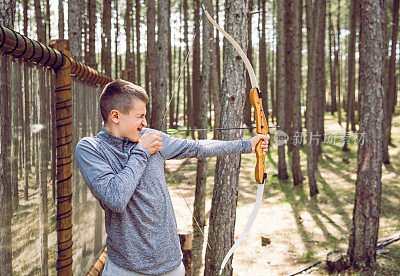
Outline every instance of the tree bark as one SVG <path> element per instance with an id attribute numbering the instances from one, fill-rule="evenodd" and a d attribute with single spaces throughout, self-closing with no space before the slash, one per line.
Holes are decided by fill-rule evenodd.
<path id="1" fill-rule="evenodd" d="M 351 264 L 354 268 L 370 269 L 374 267 L 376 262 L 376 251 L 378 235 L 381 203 L 382 150 L 383 130 L 382 132 L 384 84 L 384 39 L 382 29 L 385 7 L 385 1 L 367 0 L 361 0 L 360 35 L 360 101 L 360 124 L 357 162 L 358 160 L 355 201 L 353 215 L 353 229 L 350 237 L 348 253 Z"/>
<path id="2" fill-rule="evenodd" d="M 357 24 L 358 0 L 352 0 L 350 10 L 351 11 L 350 20 L 350 31 L 348 53 L 348 82 L 347 101 L 346 124 L 346 131 L 344 144 L 343 151 L 348 151 L 348 136 L 350 121 L 353 122 L 355 121 L 350 119 L 354 116 L 354 110 L 353 110 L 355 95 L 355 48 L 356 38 Z"/>
<path id="3" fill-rule="evenodd" d="M 41 1 L 39 0 L 34 0 L 35 15 L 37 30 L 37 37 L 39 42 L 46 44 L 46 31 L 42 13 L 41 6 Z"/>
<path id="4" fill-rule="evenodd" d="M 261 10 L 261 37 L 259 43 L 260 43 L 259 56 L 260 79 L 260 88 L 264 96 L 262 100 L 263 108 L 266 118 L 267 122 L 269 115 L 268 86 L 268 77 L 267 79 L 268 74 L 267 70 L 266 51 L 266 5 L 265 0 L 261 0 L 259 9 Z"/>
<path id="5" fill-rule="evenodd" d="M 40 259 L 40 271 L 42 276 L 48 275 L 48 262 L 49 258 L 48 253 L 48 214 L 47 191 L 47 164 L 46 150 L 48 150 L 47 135 L 46 131 L 48 128 L 46 127 L 37 133 L 38 139 L 38 150 L 37 154 L 38 162 L 37 167 L 39 178 L 39 226 L 40 252 L 41 252 Z M 47 117 L 47 107 L 46 109 L 47 101 L 47 89 L 45 81 L 45 74 L 41 69 L 39 72 L 39 102 L 40 107 L 39 116 L 39 123 L 46 125 Z"/>
<path id="6" fill-rule="evenodd" d="M 187 119 L 187 124 L 188 128 L 193 128 L 193 112 L 192 108 L 193 104 L 192 95 L 191 82 L 190 73 L 190 69 L 189 58 L 186 64 L 186 88 L 185 92 L 186 98 L 186 104 L 184 105 L 186 109 Z M 187 0 L 183 0 L 184 20 L 184 37 L 186 48 L 186 54 L 188 53 L 190 45 L 189 46 L 188 35 L 188 5 Z"/>
<path id="7" fill-rule="evenodd" d="M 137 69 L 136 78 L 136 84 L 140 86 L 141 84 L 141 63 L 140 44 L 140 22 L 141 18 L 140 11 L 141 3 L 140 5 L 140 0 L 136 0 L 136 71 Z"/>
<path id="8" fill-rule="evenodd" d="M 285 69 L 285 61 L 286 57 L 285 52 L 285 39 L 286 41 L 285 32 L 285 0 L 278 0 L 277 5 L 277 34 L 276 57 L 276 80 L 277 102 L 277 122 L 280 127 L 280 131 L 284 132 L 286 131 L 285 116 L 285 104 L 286 92 Z M 278 178 L 282 180 L 288 179 L 288 175 L 287 170 L 285 156 L 285 144 L 278 144 Z"/>
<path id="9" fill-rule="evenodd" d="M 171 4 L 168 0 L 168 88 L 169 98 L 168 102 L 169 114 L 169 128 L 174 128 L 175 121 L 174 116 L 175 112 L 175 103 L 174 98 L 176 95 L 175 96 L 173 92 L 172 69 L 172 48 L 171 27 Z"/>
<path id="10" fill-rule="evenodd" d="M 89 22 L 88 26 L 89 36 L 89 43 L 88 62 L 88 66 L 94 69 L 97 69 L 96 57 L 95 48 L 95 42 L 96 38 L 95 36 L 97 19 L 96 14 L 96 0 L 88 0 L 88 18 Z"/>
<path id="11" fill-rule="evenodd" d="M 214 128 L 219 128 L 220 126 L 221 102 L 221 94 L 220 96 L 221 87 L 220 58 L 219 33 L 217 30 L 216 34 L 215 43 L 215 54 L 213 55 L 214 61 L 213 63 L 214 65 L 213 69 L 215 73 L 211 76 L 214 77 L 215 75 L 215 85 L 213 91 L 214 118 Z M 215 17 L 218 25 L 219 19 L 218 11 L 219 7 L 219 2 L 220 1 L 216 0 L 216 3 L 215 8 L 216 6 Z M 218 139 L 218 131 L 214 131 L 214 139 Z"/>
<path id="12" fill-rule="evenodd" d="M 158 10 L 157 14 L 158 26 L 157 54 L 157 70 L 158 82 L 159 84 L 156 91 L 158 93 L 153 93 L 152 100 L 151 127 L 159 130 L 165 128 L 166 124 L 165 120 L 166 110 L 166 101 L 168 85 L 168 1 L 160 1 L 158 4 Z"/>
<path id="13" fill-rule="evenodd" d="M 288 135 L 289 138 L 287 146 L 290 153 L 294 143 L 293 137 L 294 139 L 293 124 L 293 107 L 294 89 L 293 78 L 294 73 L 291 69 L 291 61 L 290 57 L 293 55 L 291 53 L 293 49 L 292 48 L 293 43 L 292 42 L 293 31 L 290 27 L 294 24 L 293 20 L 293 16 L 291 12 L 290 6 L 292 2 L 287 0 L 285 3 L 285 38 L 285 73 L 286 74 L 285 81 L 286 88 L 285 95 L 285 106 L 284 104 L 285 112 L 285 131 Z"/>
<path id="14" fill-rule="evenodd" d="M 59 37 L 60 39 L 64 39 L 64 28 L 65 30 L 64 23 L 64 0 L 58 0 L 58 29 Z M 24 2 L 26 1 L 27 3 L 27 0 L 24 0 Z M 24 21 L 25 23 L 25 18 Z M 27 35 L 26 33 L 25 35 Z M 25 9 L 24 10 L 25 12 Z"/>
<path id="15" fill-rule="evenodd" d="M 322 152 L 322 144 L 324 137 L 324 119 L 326 100 L 325 101 L 326 96 L 325 69 L 325 47 L 321 47 L 320 45 L 325 45 L 325 32 L 326 10 L 326 0 L 316 1 L 317 5 L 315 7 L 320 9 L 319 16 L 314 19 L 316 23 L 314 24 L 319 26 L 318 30 L 315 34 L 316 44 L 315 52 L 316 58 L 316 69 L 315 73 L 316 89 L 315 93 L 316 97 L 316 104 L 314 112 L 316 112 L 315 116 L 316 120 L 316 136 L 318 140 L 316 145 L 317 151 L 315 155 L 316 160 L 315 163 L 317 166 L 318 162 L 318 157 Z"/>
<path id="16" fill-rule="evenodd" d="M 127 0 L 126 3 L 126 7 L 124 19 L 124 23 L 126 39 L 125 65 L 125 69 L 127 72 L 127 80 L 133 82 L 134 82 L 133 73 L 132 75 L 132 70 L 134 70 L 133 65 L 133 54 L 131 50 L 132 38 L 131 32 L 132 28 L 132 19 L 133 15 L 132 6 L 132 0 Z M 151 34 L 151 29 L 148 30 L 148 35 Z M 151 22 L 151 18 L 149 18 L 148 23 L 149 25 Z"/>
<path id="17" fill-rule="evenodd" d="M 338 122 L 340 126 L 341 124 L 341 114 L 342 110 L 341 103 L 342 102 L 341 97 L 341 72 L 340 43 L 340 9 L 341 5 L 340 4 L 340 0 L 338 0 L 338 6 L 337 13 L 338 11 L 337 20 L 337 41 L 335 53 L 335 75 L 338 100 L 337 102 L 338 106 Z"/>
<path id="18" fill-rule="evenodd" d="M 150 89 L 148 91 L 149 96 L 151 97 L 151 101 L 153 101 L 153 94 L 156 94 L 158 82 L 157 84 L 157 71 L 156 67 L 157 61 L 156 51 L 157 45 L 156 46 L 155 15 L 156 11 L 155 6 L 155 0 L 149 0 L 147 10 L 147 56 L 148 72 L 150 85 Z M 152 114 L 152 110 L 149 110 L 150 114 Z"/>
<path id="19" fill-rule="evenodd" d="M 297 137 L 302 135 L 301 116 L 301 75 L 299 72 L 301 72 L 301 52 L 300 45 L 302 38 L 300 30 L 302 29 L 300 24 L 302 15 L 301 13 L 302 9 L 302 0 L 293 0 L 287 7 L 292 10 L 287 14 L 293 18 L 289 27 L 291 36 L 290 43 L 291 43 L 290 48 L 291 50 L 288 54 L 289 64 L 289 68 L 291 72 L 292 86 L 291 88 L 295 97 L 290 100 L 293 101 L 293 133 Z M 293 140 L 292 149 L 292 162 L 293 184 L 296 186 L 303 182 L 303 177 L 300 164 L 300 148 L 303 142 L 301 140 Z"/>
<path id="20" fill-rule="evenodd" d="M 331 1 L 329 1 L 329 13 L 328 17 L 329 25 L 329 58 L 330 80 L 330 86 L 331 98 L 330 109 L 332 116 L 336 110 L 337 112 L 336 101 L 336 81 L 334 69 L 335 58 L 334 57 L 332 62 L 332 56 L 334 56 L 335 50 L 335 36 L 332 23 L 331 8 Z M 333 41 L 333 46 L 332 43 L 332 39 Z"/>
<path id="21" fill-rule="evenodd" d="M 194 207 L 194 218 L 192 223 L 194 231 L 193 248 L 195 259 L 194 257 L 193 273 L 199 273 L 201 268 L 202 260 L 203 237 L 205 221 L 205 203 L 206 193 L 207 159 L 198 159 L 197 164 L 196 189 Z M 207 113 L 208 109 L 208 99 L 210 91 L 211 58 L 212 50 L 211 46 L 213 38 L 213 27 L 208 20 L 203 20 L 203 25 L 202 44 L 203 50 L 202 67 L 201 82 L 198 109 L 199 112 L 197 118 L 199 128 L 203 129 L 208 127 Z M 206 0 L 204 3 L 208 12 L 213 14 L 212 0 Z M 207 139 L 207 132 L 203 131 L 198 132 L 198 139 Z"/>
<path id="22" fill-rule="evenodd" d="M 101 43 L 102 41 L 101 60 L 101 66 L 102 70 L 106 75 L 111 76 L 111 0 L 103 0 L 103 7 L 102 24 Z M 72 51 L 70 53 L 74 54 Z"/>
<path id="23" fill-rule="evenodd" d="M 316 169 L 316 158 L 317 152 L 316 141 L 314 141 L 313 136 L 316 130 L 315 106 L 317 102 L 316 97 L 317 84 L 316 81 L 316 66 L 317 58 L 316 54 L 317 42 L 317 35 L 321 26 L 314 23 L 315 18 L 319 18 L 321 15 L 320 2 L 316 3 L 315 8 L 311 0 L 307 0 L 306 3 L 307 33 L 308 55 L 308 80 L 307 87 L 308 87 L 306 103 L 306 116 L 307 138 L 307 172 L 310 191 L 310 195 L 314 196 L 319 193 L 318 190 L 315 178 L 314 170 Z"/>
<path id="24" fill-rule="evenodd" d="M 114 3 L 115 15 L 116 15 L 115 20 L 115 42 L 114 40 L 115 52 L 115 78 L 119 78 L 119 60 L 118 53 L 119 35 L 119 9 L 118 0 L 114 0 L 113 3 Z"/>
<path id="25" fill-rule="evenodd" d="M 25 200 L 28 200 L 29 194 L 29 173 L 31 170 L 31 141 L 30 137 L 31 133 L 30 132 L 30 110 L 29 106 L 30 102 L 29 83 L 29 72 L 27 64 L 24 64 L 24 128 L 23 126 L 24 132 L 24 165 L 24 196 Z M 28 0 L 24 0 L 24 35 L 27 36 L 28 26 Z"/>
<path id="26" fill-rule="evenodd" d="M 209 230 L 208 241 L 212 249 L 207 248 L 206 254 L 205 275 L 217 275 L 224 257 L 234 242 L 234 226 L 235 222 L 239 180 L 240 162 L 240 155 L 230 155 L 217 158 L 214 189 L 210 217 L 210 226 Z M 221 127 L 240 127 L 243 120 L 244 95 L 246 86 L 246 81 L 245 76 L 246 72 L 241 59 L 237 59 L 237 52 L 229 42 L 224 43 L 223 78 L 222 93 Z M 247 51 L 247 18 L 248 10 L 247 3 L 239 0 L 225 2 L 225 30 L 235 39 L 245 52 Z M 226 132 L 220 134 L 221 140 L 232 140 L 237 139 L 241 136 L 242 131 Z M 232 275 L 231 259 L 224 270 L 222 275 Z"/>
<path id="27" fill-rule="evenodd" d="M 247 29 L 248 35 L 248 43 L 247 56 L 251 64 L 253 65 L 253 57 L 252 53 L 253 49 L 252 44 L 252 14 L 249 14 L 248 17 L 248 31 Z M 252 125 L 252 110 L 249 96 L 245 95 L 244 117 L 244 122 L 247 127 L 251 127 Z M 248 92 L 252 89 L 249 74 L 246 74 L 246 84 L 247 82 L 246 91 Z M 253 0 L 249 0 L 249 11 L 252 11 L 253 7 Z M 268 91 L 264 91 L 265 94 Z M 261 73 L 261 68 L 260 71 Z"/>
<path id="28" fill-rule="evenodd" d="M 10 116 L 11 112 L 10 103 L 11 90 L 10 73 L 10 61 L 8 57 L 0 56 L 0 66 L 1 70 L 0 79 L 0 87 L 2 96 L 0 98 L 0 176 L 0 262 L 0 275 L 12 275 L 12 239 L 11 230 L 12 208 L 12 192 L 10 172 L 11 168 L 10 160 L 11 154 L 11 120 Z M 12 28 L 14 24 L 15 2 L 6 0 L 0 3 L 0 24 L 7 27 Z"/>
<path id="29" fill-rule="evenodd" d="M 391 129 L 392 124 L 391 123 L 392 117 L 394 112 L 394 108 L 396 104 L 396 93 L 397 95 L 396 86 L 396 51 L 398 30 L 399 18 L 399 0 L 393 0 L 393 12 L 391 44 L 391 54 L 389 62 L 388 83 L 388 89 L 385 94 L 384 101 L 384 111 L 383 144 L 383 164 L 390 164 L 389 147 L 390 143 Z"/>
<path id="30" fill-rule="evenodd" d="M 199 105 L 196 103 L 199 103 L 200 85 L 200 79 L 201 81 L 200 72 L 200 62 L 201 64 L 200 55 L 200 0 L 193 0 L 194 12 L 194 32 L 199 34 L 195 36 L 193 44 L 193 57 L 192 86 L 193 104 L 192 106 L 193 110 L 193 114 L 198 114 L 199 110 L 198 111 Z M 197 120 L 197 116 L 193 116 L 193 128 L 199 128 L 199 123 Z"/>
<path id="31" fill-rule="evenodd" d="M 82 16 L 81 11 L 82 9 L 81 4 L 81 0 L 68 0 L 68 35 L 70 42 L 71 51 L 71 55 L 75 60 L 80 61 L 82 60 Z"/>

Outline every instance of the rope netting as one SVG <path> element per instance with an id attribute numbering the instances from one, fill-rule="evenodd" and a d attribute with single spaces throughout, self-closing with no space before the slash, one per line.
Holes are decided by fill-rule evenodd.
<path id="1" fill-rule="evenodd" d="M 86 275 L 104 248 L 106 234 L 104 228 L 103 211 L 97 201 L 91 194 L 79 173 L 73 155 L 76 143 L 83 137 L 96 135 L 101 128 L 101 118 L 98 108 L 98 100 L 102 87 L 112 79 L 91 68 L 70 58 L 68 41 L 62 40 L 51 41 L 51 46 L 44 45 L 5 27 L 0 25 L 0 66 L 1 72 L 0 85 L 2 92 L 0 100 L 0 173 L 1 178 L 0 201 L 0 215 L 2 230 L 0 234 L 0 248 L 3 255 L 0 259 L 0 266 L 10 267 L 5 270 L 18 275 L 36 275 L 46 271 L 51 275 Z"/>
<path id="2" fill-rule="evenodd" d="M 74 159 L 73 166 L 72 181 L 73 203 L 74 208 L 73 217 L 73 240 L 74 244 L 73 251 L 73 256 L 74 260 L 73 267 L 73 271 L 74 275 L 82 275 L 87 273 L 95 262 L 105 245 L 106 232 L 104 226 L 104 213 L 97 199 L 94 198 L 84 181 Z M 71 86 L 72 90 L 73 114 L 73 124 L 72 128 L 73 144 L 72 148 L 74 149 L 77 142 L 84 137 L 96 135 L 101 129 L 101 123 L 102 121 L 98 106 L 98 101 L 102 88 L 97 86 L 89 85 L 77 80 L 73 80 Z"/>

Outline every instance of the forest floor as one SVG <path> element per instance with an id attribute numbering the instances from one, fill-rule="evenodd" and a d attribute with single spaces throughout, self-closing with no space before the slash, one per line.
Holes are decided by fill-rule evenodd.
<path id="1" fill-rule="evenodd" d="M 330 137 L 323 145 L 323 153 L 319 160 L 316 174 L 319 195 L 310 199 L 306 170 L 306 147 L 302 147 L 301 162 L 304 179 L 303 185 L 294 188 L 291 177 L 286 182 L 277 179 L 277 146 L 273 143 L 275 131 L 271 131 L 271 140 L 270 151 L 267 158 L 267 170 L 269 174 L 265 187 L 262 206 L 250 232 L 235 253 L 233 260 L 233 275 L 291 275 L 319 261 L 323 262 L 303 274 L 320 275 L 328 274 L 324 267 L 324 262 L 328 253 L 339 249 L 343 254 L 347 252 L 352 225 L 357 164 L 357 140 L 354 133 L 350 134 L 350 152 L 342 152 L 345 127 L 345 120 L 339 125 L 334 117 L 326 113 L 325 130 Z M 394 118 L 392 132 L 393 145 L 390 149 L 391 165 L 382 166 L 382 200 L 379 235 L 380 239 L 400 231 L 400 115 L 398 111 Z M 167 169 L 171 171 L 178 184 L 175 183 L 170 175 L 166 174 L 177 217 L 178 228 L 185 230 L 191 229 L 196 173 L 196 159 L 167 161 Z M 254 154 L 242 155 L 235 234 L 235 241 L 244 228 L 255 201 L 257 186 L 254 180 L 254 171 L 255 161 Z M 378 267 L 374 275 L 400 275 L 400 241 L 385 248 L 390 252 L 377 255 Z M 208 172 L 207 180 L 206 219 L 209 219 L 213 189 L 216 158 L 210 158 L 207 164 Z M 268 237 L 272 242 L 265 247 L 261 246 L 261 235 Z M 288 172 L 291 176 L 290 162 L 287 158 Z M 207 238 L 208 223 L 204 232 Z M 347 274 L 358 275 L 359 273 L 347 272 Z M 245 137 L 250 137 L 250 133 L 245 133 Z M 208 139 L 212 139 L 212 133 Z M 189 209 L 185 201 L 190 205 Z"/>

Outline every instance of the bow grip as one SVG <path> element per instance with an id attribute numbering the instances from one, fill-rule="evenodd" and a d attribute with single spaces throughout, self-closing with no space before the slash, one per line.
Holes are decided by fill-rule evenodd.
<path id="1" fill-rule="evenodd" d="M 250 101 L 255 110 L 256 128 L 256 133 L 261 134 L 268 135 L 268 127 L 265 115 L 263 110 L 262 103 L 262 95 L 258 88 L 254 88 L 250 90 Z M 266 154 L 261 147 L 262 141 L 259 141 L 255 148 L 256 156 L 257 161 L 255 169 L 255 179 L 258 184 L 263 184 L 267 176 L 265 165 L 265 158 Z"/>
<path id="2" fill-rule="evenodd" d="M 267 177 L 267 175 L 265 165 L 265 153 L 261 147 L 262 141 L 260 140 L 257 144 L 255 149 L 257 162 L 256 164 L 255 171 L 255 178 L 257 183 L 262 185 Z"/>

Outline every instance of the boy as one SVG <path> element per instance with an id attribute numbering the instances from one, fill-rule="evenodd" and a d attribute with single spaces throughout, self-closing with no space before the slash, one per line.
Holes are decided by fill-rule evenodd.
<path id="1" fill-rule="evenodd" d="M 100 108 L 104 124 L 102 129 L 96 136 L 83 138 L 77 145 L 75 155 L 78 166 L 93 195 L 98 199 L 105 212 L 105 223 L 107 235 L 107 257 L 103 275 L 185 275 L 175 216 L 164 173 L 164 161 L 169 159 L 194 157 L 201 158 L 218 155 L 249 153 L 259 141 L 263 140 L 263 148 L 267 151 L 267 135 L 257 135 L 250 140 L 224 141 L 197 141 L 174 138 L 158 131 L 146 128 L 146 105 L 149 100 L 143 88 L 122 80 L 115 80 L 107 85 L 100 96 Z"/>

